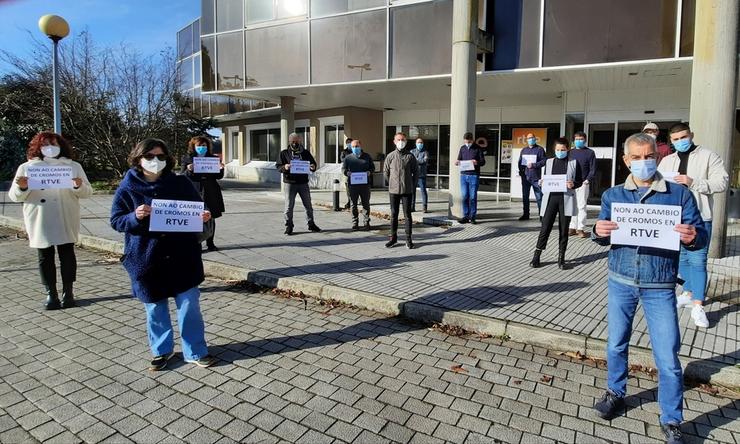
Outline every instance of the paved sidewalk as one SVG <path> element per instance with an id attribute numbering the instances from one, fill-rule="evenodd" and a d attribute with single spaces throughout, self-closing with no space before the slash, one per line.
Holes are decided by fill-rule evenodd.
<path id="1" fill-rule="evenodd" d="M 530 346 L 488 338 L 451 336 L 399 318 L 386 318 L 370 312 L 324 306 L 240 289 L 218 281 L 206 281 L 201 300 L 211 350 L 222 362 L 212 369 L 200 369 L 175 358 L 169 371 L 147 373 L 148 353 L 142 304 L 130 297 L 128 279 L 116 258 L 78 249 L 79 274 L 77 290 L 81 307 L 44 313 L 35 254 L 11 233 L 0 228 L 0 304 L 0 443 L 48 442 L 225 443 L 234 442 L 376 443 L 393 442 L 413 443 L 576 442 L 660 443 L 662 439 L 658 424 L 655 381 L 639 371 L 629 377 L 628 415 L 609 422 L 597 418 L 590 407 L 603 390 L 606 374 L 602 368 Z M 683 431 L 690 442 L 740 443 L 739 400 L 713 396 L 699 389 L 686 389 Z"/>
<path id="2" fill-rule="evenodd" d="M 278 276 L 295 277 L 321 285 L 330 285 L 367 292 L 401 301 L 419 302 L 449 311 L 472 313 L 487 318 L 602 340 L 606 339 L 606 250 L 587 239 L 571 238 L 567 255 L 573 269 L 561 271 L 554 265 L 557 252 L 555 233 L 551 238 L 549 247 L 543 255 L 544 267 L 537 270 L 528 268 L 539 227 L 536 221 L 516 222 L 521 204 L 486 200 L 481 203 L 481 224 L 446 227 L 416 225 L 414 239 L 419 248 L 409 251 L 401 245 L 390 250 L 383 247 L 389 231 L 386 220 L 373 219 L 373 232 L 351 232 L 348 212 L 337 213 L 316 205 L 316 222 L 326 231 L 316 234 L 306 232 L 302 207 L 298 203 L 295 218 L 297 235 L 283 236 L 282 199 L 278 191 L 246 188 L 225 191 L 227 213 L 217 221 L 216 242 L 221 251 L 203 254 L 205 259 L 229 265 L 267 272 Z M 733 366 L 738 362 L 740 327 L 737 302 L 740 295 L 740 255 L 713 262 L 707 311 L 711 326 L 707 330 L 694 327 L 689 310 L 681 310 L 680 321 L 683 344 L 680 355 L 693 359 Z M 82 233 L 118 241 L 123 237 L 109 228 L 108 219 L 111 196 L 95 196 L 83 201 Z M 638 312 L 632 344 L 648 348 L 649 339 L 643 317 Z M 21 206 L 7 202 L 3 192 L 2 215 L 20 218 Z M 446 194 L 432 194 L 432 208 L 443 207 Z M 377 190 L 373 195 L 373 202 L 384 202 L 388 194 Z M 734 244 L 740 236 L 739 225 L 731 225 L 730 231 Z M 313 193 L 317 204 L 330 198 L 330 193 Z M 376 205 L 372 211 L 383 210 L 382 205 Z"/>

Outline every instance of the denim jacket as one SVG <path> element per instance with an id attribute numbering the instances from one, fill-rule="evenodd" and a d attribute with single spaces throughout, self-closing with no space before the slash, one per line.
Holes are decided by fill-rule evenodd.
<path id="1" fill-rule="evenodd" d="M 679 257 L 679 251 L 624 245 L 612 245 L 608 257 L 609 277 L 619 283 L 642 288 L 674 288 L 677 280 Z M 636 184 L 630 174 L 624 184 L 613 187 L 603 193 L 601 210 L 598 220 L 611 220 L 611 203 L 622 203 L 672 205 L 682 206 L 681 223 L 695 226 L 697 233 L 693 245 L 682 245 L 689 250 L 702 249 L 708 243 L 708 236 L 694 197 L 686 187 L 665 181 L 660 173 L 656 173 L 655 179 L 647 193 L 641 198 Z M 610 237 L 596 237 L 594 226 L 591 239 L 601 245 L 610 245 Z"/>

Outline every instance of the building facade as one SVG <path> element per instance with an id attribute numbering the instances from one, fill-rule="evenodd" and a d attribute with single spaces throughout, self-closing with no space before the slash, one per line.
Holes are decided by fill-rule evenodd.
<path id="1" fill-rule="evenodd" d="M 462 141 L 450 141 L 450 101 L 453 0 L 202 0 L 201 17 L 178 33 L 178 50 L 183 90 L 193 98 L 195 108 L 215 117 L 223 132 L 224 155 L 230 177 L 274 182 L 279 179 L 272 166 L 281 147 L 280 120 L 289 104 L 293 124 L 321 165 L 319 174 L 335 175 L 345 137 L 362 138 L 364 149 L 379 161 L 392 149 L 393 133 L 403 131 L 412 139 L 422 136 L 430 153 L 430 187 L 449 187 L 451 142 L 455 150 Z M 695 20 L 696 0 L 479 0 L 477 26 L 493 38 L 492 52 L 478 55 L 476 86 L 476 125 L 470 129 L 487 152 L 487 162 L 482 172 L 481 190 L 518 197 L 522 196 L 515 166 L 526 132 L 534 132 L 549 152 L 555 137 L 584 130 L 597 154 L 598 171 L 591 198 L 595 204 L 604 190 L 623 181 L 628 172 L 621 160 L 622 142 L 650 120 L 661 126 L 663 141 L 671 124 L 689 120 Z M 735 165 L 728 165 L 735 188 L 740 180 L 740 133 L 735 126 Z"/>

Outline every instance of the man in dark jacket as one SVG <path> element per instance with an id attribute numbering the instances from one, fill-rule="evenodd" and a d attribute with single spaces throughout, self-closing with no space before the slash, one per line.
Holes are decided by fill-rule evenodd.
<path id="1" fill-rule="evenodd" d="M 463 210 L 463 218 L 458 222 L 476 224 L 477 206 L 477 194 L 479 187 L 480 168 L 485 164 L 484 150 L 472 142 L 474 138 L 472 133 L 468 132 L 464 134 L 464 144 L 460 147 L 457 160 L 454 164 L 460 167 L 461 190 L 461 194 Z"/>
<path id="2" fill-rule="evenodd" d="M 574 145 L 575 149 L 570 150 L 570 158 L 575 159 L 578 163 L 584 179 L 581 187 L 575 190 L 577 206 L 577 212 L 571 219 L 569 230 L 569 235 L 577 235 L 583 238 L 588 238 L 589 236 L 584 230 L 587 218 L 587 202 L 590 190 L 590 184 L 593 180 L 596 172 L 596 159 L 594 151 L 586 146 L 586 134 L 580 131 L 575 133 L 574 138 Z"/>
<path id="3" fill-rule="evenodd" d="M 538 214 L 541 213 L 542 192 L 539 183 L 541 176 L 541 169 L 546 163 L 546 156 L 545 149 L 537 143 L 535 136 L 531 132 L 526 135 L 527 141 L 527 146 L 523 148 L 520 154 L 520 161 L 518 167 L 522 185 L 523 215 L 518 219 L 521 221 L 528 220 L 530 216 L 530 189 L 534 190 L 535 195 L 538 207 Z"/>
<path id="4" fill-rule="evenodd" d="M 384 245 L 389 249 L 397 243 L 399 208 L 402 202 L 405 220 L 406 242 L 407 249 L 413 249 L 414 245 L 411 238 L 412 234 L 412 216 L 411 209 L 412 195 L 415 191 L 418 178 L 418 165 L 415 157 L 406 146 L 407 142 L 405 133 L 399 132 L 394 135 L 395 150 L 386 157 L 384 165 L 384 175 L 388 182 L 391 211 L 391 233 L 389 241 Z"/>
<path id="5" fill-rule="evenodd" d="M 347 178 L 351 201 L 352 223 L 353 221 L 352 230 L 358 230 L 359 226 L 358 197 L 361 201 L 363 210 L 363 230 L 370 230 L 370 200 L 371 192 L 370 177 L 374 170 L 374 164 L 370 155 L 362 150 L 360 139 L 355 139 L 351 142 L 352 154 L 345 156 L 342 166 L 342 172 Z"/>
<path id="6" fill-rule="evenodd" d="M 305 149 L 298 134 L 292 133 L 289 137 L 289 147 L 281 152 L 279 159 L 276 163 L 276 167 L 279 172 L 283 174 L 285 205 L 284 209 L 285 227 L 285 235 L 292 235 L 293 231 L 293 213 L 296 195 L 299 194 L 306 212 L 306 218 L 309 231 L 314 232 L 320 232 L 321 230 L 314 221 L 310 190 L 308 183 L 308 171 L 301 169 L 302 165 L 296 164 L 291 172 L 292 163 L 297 162 L 308 162 L 310 172 L 315 171 L 317 166 L 316 161 L 309 151 Z"/>

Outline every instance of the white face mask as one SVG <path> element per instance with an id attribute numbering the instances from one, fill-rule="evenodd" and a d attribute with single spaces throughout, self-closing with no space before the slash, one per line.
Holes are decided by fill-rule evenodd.
<path id="1" fill-rule="evenodd" d="M 647 134 L 654 139 L 657 139 L 657 135 L 652 133 L 645 133 Z"/>
<path id="2" fill-rule="evenodd" d="M 397 149 L 400 150 L 404 149 L 406 145 L 406 140 L 399 140 L 395 142 L 395 144 Z"/>
<path id="3" fill-rule="evenodd" d="M 41 151 L 44 157 L 56 158 L 60 153 L 60 148 L 59 146 L 51 145 L 46 145 L 41 148 Z"/>
<path id="4" fill-rule="evenodd" d="M 156 158 L 151 160 L 147 160 L 142 158 L 141 161 L 141 167 L 145 170 L 153 174 L 157 174 L 165 168 L 167 163 L 166 160 L 160 160 Z"/>

